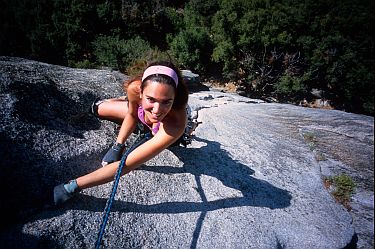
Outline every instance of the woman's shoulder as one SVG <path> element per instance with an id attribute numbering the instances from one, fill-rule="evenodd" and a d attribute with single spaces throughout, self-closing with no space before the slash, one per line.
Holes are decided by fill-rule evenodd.
<path id="1" fill-rule="evenodd" d="M 187 118 L 187 114 L 186 109 L 182 108 L 180 109 L 172 109 L 166 117 L 164 121 L 165 121 L 164 123 L 179 127 L 180 126 L 184 128 L 185 128 Z"/>
<path id="2" fill-rule="evenodd" d="M 127 90 L 127 94 L 129 101 L 135 100 L 139 100 L 139 98 L 141 91 L 140 87 L 141 85 L 141 81 L 139 80 L 134 80 L 136 81 L 132 81 L 129 85 L 128 83 Z"/>
<path id="3" fill-rule="evenodd" d="M 129 82 L 127 86 L 127 91 L 133 91 L 140 92 L 141 80 L 135 80 L 130 82 Z"/>

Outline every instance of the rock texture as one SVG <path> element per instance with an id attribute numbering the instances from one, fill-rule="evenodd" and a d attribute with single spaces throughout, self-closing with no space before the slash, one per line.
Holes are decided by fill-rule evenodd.
<path id="1" fill-rule="evenodd" d="M 370 117 L 330 110 L 309 109 L 290 105 L 267 103 L 233 94 L 219 92 L 212 90 L 191 93 L 189 102 L 194 114 L 201 123 L 196 130 L 194 141 L 188 148 L 177 147 L 166 150 L 143 166 L 121 179 L 103 242 L 105 248 L 351 248 L 373 248 L 373 129 L 374 119 Z M 122 94 L 121 83 L 126 77 L 117 72 L 101 70 L 79 70 L 16 58 L 0 57 L 0 85 L 1 119 L 0 123 L 1 189 L 1 207 L 2 223 L 0 237 L 3 248 L 93 248 L 102 218 L 102 212 L 113 185 L 107 184 L 86 190 L 59 209 L 40 209 L 45 194 L 50 187 L 100 167 L 101 158 L 116 136 L 119 126 L 108 121 L 98 121 L 86 112 L 95 97 L 114 97 Z M 324 175 L 335 175 L 343 172 L 350 174 L 358 185 L 350 212 L 336 202 L 322 184 Z M 314 134 L 314 147 L 304 137 L 305 133 Z"/>

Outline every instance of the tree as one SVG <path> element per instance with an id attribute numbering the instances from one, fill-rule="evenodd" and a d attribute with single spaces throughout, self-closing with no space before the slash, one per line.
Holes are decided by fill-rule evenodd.
<path id="1" fill-rule="evenodd" d="M 185 67 L 201 73 L 205 72 L 209 66 L 211 61 L 212 45 L 208 28 L 205 25 L 205 18 L 201 16 L 190 4 L 185 7 L 183 14 L 183 23 L 178 24 L 183 26 L 178 34 L 168 34 L 167 39 L 171 53 L 179 62 L 179 63 Z"/>
<path id="2" fill-rule="evenodd" d="M 309 97 L 309 91 L 316 87 L 325 93 L 323 97 L 329 98 L 336 107 L 351 111 L 373 113 L 373 91 L 374 77 L 373 73 L 374 57 L 374 29 L 373 2 L 368 0 L 352 2 L 348 0 L 338 1 L 312 0 L 302 1 L 290 0 L 276 1 L 238 0 L 234 1 L 220 0 L 219 9 L 214 15 L 211 29 L 214 45 L 212 57 L 215 62 L 223 63 L 223 73 L 225 77 L 244 81 L 248 90 L 258 96 L 267 95 L 273 95 L 282 98 L 296 99 Z"/>
<path id="3" fill-rule="evenodd" d="M 94 50 L 93 52 L 98 62 L 103 66 L 111 67 L 111 68 L 123 71 L 135 61 L 141 58 L 145 57 L 146 54 L 152 50 L 148 42 L 143 40 L 139 37 L 137 37 L 127 40 L 120 39 L 119 37 L 105 36 L 98 36 L 93 43 Z"/>

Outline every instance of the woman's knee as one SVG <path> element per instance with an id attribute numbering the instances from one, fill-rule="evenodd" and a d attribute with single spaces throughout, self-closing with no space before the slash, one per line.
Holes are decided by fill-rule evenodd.
<path id="1" fill-rule="evenodd" d="M 120 100 L 118 101 L 104 101 L 98 105 L 98 109 L 97 111 L 98 115 L 100 118 L 109 119 L 114 119 L 123 120 L 128 110 L 127 101 Z"/>

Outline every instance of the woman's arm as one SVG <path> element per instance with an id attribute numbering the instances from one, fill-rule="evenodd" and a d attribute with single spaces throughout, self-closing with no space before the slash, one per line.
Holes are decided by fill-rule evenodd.
<path id="1" fill-rule="evenodd" d="M 186 125 L 186 110 L 181 110 L 179 111 L 173 111 L 161 124 L 158 131 L 153 138 L 152 138 L 132 151 L 128 156 L 125 163 L 125 167 L 123 168 L 122 175 L 128 173 L 137 168 L 147 161 L 154 157 L 176 141 L 182 136 Z M 117 161 L 86 175 L 80 177 L 76 179 L 78 185 L 80 189 L 83 189 L 103 184 L 112 181 L 119 165 L 119 161 Z M 124 129 L 124 135 L 126 132 L 124 127 Z"/>
<path id="2" fill-rule="evenodd" d="M 123 144 L 134 130 L 137 124 L 138 120 L 137 114 L 139 101 L 140 100 L 139 95 L 139 86 L 140 82 L 135 82 L 131 83 L 128 87 L 127 91 L 128 97 L 128 111 L 122 123 L 116 142 L 122 144 Z"/>
<path id="3" fill-rule="evenodd" d="M 147 161 L 154 157 L 162 151 L 167 148 L 175 142 L 183 135 L 186 124 L 186 111 L 182 110 L 174 114 L 172 118 L 167 118 L 161 125 L 158 132 L 148 141 L 141 145 L 131 152 L 127 158 L 126 163 L 126 167 L 129 171 L 134 169 L 138 167 Z"/>
<path id="4" fill-rule="evenodd" d="M 159 130 L 153 138 L 141 145 L 131 152 L 127 158 L 125 165 L 123 169 L 122 174 L 123 175 L 137 168 L 147 161 L 154 157 L 173 143 L 182 136 L 186 122 L 181 119 L 180 122 L 176 121 L 172 122 L 168 122 L 160 126 Z M 117 161 L 88 174 L 80 177 L 76 179 L 77 184 L 81 190 L 87 188 L 103 184 L 112 181 L 119 165 L 119 161 Z"/>

